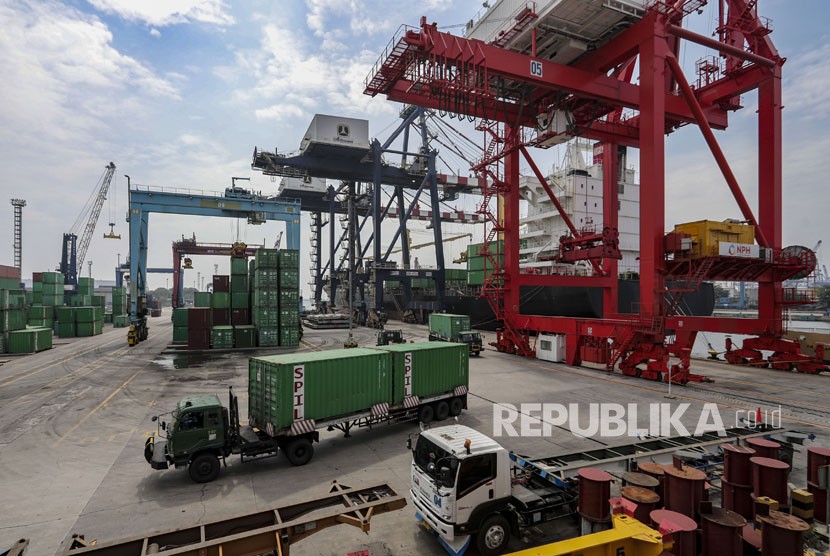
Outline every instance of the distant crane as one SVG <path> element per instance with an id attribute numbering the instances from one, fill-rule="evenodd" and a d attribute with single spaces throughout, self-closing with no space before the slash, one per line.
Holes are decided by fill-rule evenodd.
<path id="1" fill-rule="evenodd" d="M 116 169 L 115 163 L 110 162 L 106 167 L 98 183 L 69 232 L 63 234 L 62 255 L 59 270 L 65 277 L 65 284 L 76 286 L 78 277 L 78 269 L 82 267 L 90 243 L 111 182 Z M 78 241 L 80 232 L 80 244 Z"/>
<path id="2" fill-rule="evenodd" d="M 418 244 L 411 244 L 411 240 L 409 236 L 408 229 L 407 232 L 407 239 L 410 243 L 409 248 L 411 250 L 415 250 L 433 245 L 434 245 L 434 241 L 427 242 Z M 448 237 L 443 239 L 441 243 L 446 243 L 454 241 L 465 238 L 472 238 L 473 234 L 469 233 L 465 233 L 460 235 Z M 402 251 L 402 249 L 397 249 L 390 252 L 390 254 L 398 253 Z"/>
<path id="3" fill-rule="evenodd" d="M 11 199 L 11 203 L 14 208 L 14 243 L 13 247 L 14 251 L 14 266 L 21 271 L 21 280 L 22 278 L 22 208 L 26 206 L 26 201 L 22 199 Z"/>

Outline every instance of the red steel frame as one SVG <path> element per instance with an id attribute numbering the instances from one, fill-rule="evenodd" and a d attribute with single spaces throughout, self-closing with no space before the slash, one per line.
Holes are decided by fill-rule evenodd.
<path id="1" fill-rule="evenodd" d="M 172 308 L 180 307 L 184 306 L 184 300 L 179 298 L 179 292 L 182 269 L 182 260 L 185 255 L 233 256 L 242 256 L 243 252 L 241 249 L 242 244 L 205 243 L 197 242 L 195 237 L 192 239 L 186 238 L 172 243 L 173 263 L 173 275 Z M 260 246 L 245 246 L 244 251 L 244 257 L 253 257 Z"/>
<path id="2" fill-rule="evenodd" d="M 501 236 L 504 241 L 503 268 L 494 256 L 494 272 L 483 290 L 505 325 L 497 346 L 505 351 L 534 356 L 529 339 L 538 332 L 565 333 L 568 364 L 580 364 L 587 347 L 594 361 L 607 363 L 610 370 L 618 360 L 624 373 L 666 380 L 670 353 L 682 361 L 671 368 L 676 382 L 703 379 L 689 372 L 689 355 L 698 331 L 712 331 L 759 336 L 771 352 L 792 354 L 792 345 L 781 339 L 785 326 L 782 278 L 772 270 L 759 275 L 759 318 L 687 317 L 667 314 L 666 284 L 669 274 L 665 249 L 665 136 L 682 125 L 693 124 L 700 128 L 745 220 L 755 227 L 757 243 L 778 255 L 782 247 L 782 210 L 781 69 L 784 63 L 770 39 L 768 25 L 757 15 L 756 0 L 718 0 L 720 17 L 717 41 L 682 28 L 682 17 L 704 5 L 706 0 L 652 0 L 643 19 L 570 65 L 562 65 L 472 39 L 445 34 L 422 18 L 419 30 L 406 29 L 390 45 L 366 80 L 366 95 L 387 94 L 388 99 L 482 119 L 479 129 L 487 129 L 492 138 L 475 170 L 496 182 L 484 196 L 483 213 L 491 196 L 498 195 L 503 199 L 503 213 L 489 217 L 491 225 L 485 244 Z M 519 161 L 524 156 L 567 222 L 567 217 L 526 149 L 550 137 L 539 132 L 535 138 L 527 141 L 527 128 L 535 128 L 537 116 L 554 107 L 570 111 L 578 135 L 603 142 L 603 225 L 616 228 L 618 220 L 617 198 L 618 146 L 632 146 L 640 149 L 640 314 L 616 315 L 618 262 L 610 258 L 592 262 L 596 275 L 584 277 L 522 274 L 519 268 Z M 739 108 L 740 95 L 758 89 L 758 217 L 753 213 L 712 131 L 728 127 L 728 111 Z M 603 288 L 605 312 L 603 319 L 581 319 L 520 314 L 520 286 L 594 286 Z M 682 39 L 714 49 L 725 59 L 725 71 L 696 90 L 690 86 L 676 59 Z M 635 62 L 639 63 L 639 83 L 630 83 Z M 636 115 L 623 120 L 622 109 L 636 110 Z M 674 341 L 664 344 L 673 330 Z"/>

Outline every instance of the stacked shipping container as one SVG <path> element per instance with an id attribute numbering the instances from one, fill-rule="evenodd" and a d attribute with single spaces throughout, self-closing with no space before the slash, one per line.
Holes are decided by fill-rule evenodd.
<path id="1" fill-rule="evenodd" d="M 299 293 L 300 268 L 299 263 L 299 250 L 279 250 L 279 316 L 280 346 L 295 347 L 299 345 L 300 337 L 300 323 L 299 314 L 300 310 Z"/>
<path id="2" fill-rule="evenodd" d="M 259 249 L 256 253 L 254 263 L 253 298 L 253 305 L 252 309 L 253 323 L 257 328 L 258 342 L 259 347 L 274 347 L 279 345 L 280 336 L 279 326 L 279 255 L 276 249 Z"/>

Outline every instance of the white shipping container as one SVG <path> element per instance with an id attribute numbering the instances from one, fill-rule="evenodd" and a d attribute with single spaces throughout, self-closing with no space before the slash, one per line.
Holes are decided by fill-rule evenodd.
<path id="1" fill-rule="evenodd" d="M 369 148 L 369 141 L 368 120 L 316 114 L 312 121 L 300 144 L 300 151 L 304 152 L 315 144 L 332 145 L 365 150 Z"/>
<path id="2" fill-rule="evenodd" d="M 561 363 L 565 361 L 565 348 L 566 336 L 563 334 L 540 334 L 538 338 L 537 351 L 537 358 L 542 360 Z"/>
<path id="3" fill-rule="evenodd" d="M 311 193 L 325 193 L 327 189 L 327 184 L 326 179 L 313 177 L 298 178 L 292 177 L 283 177 L 278 190 L 278 195 L 282 195 L 285 191 L 287 196 L 292 191 L 299 191 Z"/>

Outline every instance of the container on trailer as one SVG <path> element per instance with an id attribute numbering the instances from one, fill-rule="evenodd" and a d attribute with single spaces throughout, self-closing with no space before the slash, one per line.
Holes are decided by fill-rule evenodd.
<path id="1" fill-rule="evenodd" d="M 429 317 L 429 329 L 430 333 L 439 335 L 451 339 L 458 338 L 462 331 L 467 331 L 471 330 L 470 317 L 465 315 L 437 313 L 432 313 Z"/>
<path id="2" fill-rule="evenodd" d="M 469 381 L 469 350 L 466 344 L 427 342 L 404 344 L 392 344 L 385 346 L 378 346 L 372 349 L 392 353 L 393 384 L 391 404 L 400 404 L 407 396 L 427 397 L 451 391 L 460 386 L 467 386 Z"/>
<path id="3" fill-rule="evenodd" d="M 249 363 L 249 416 L 253 425 L 274 434 L 298 421 L 311 420 L 321 421 L 364 411 L 368 412 L 377 404 L 388 403 L 392 387 L 392 353 L 375 349 L 353 348 L 347 349 L 250 358 Z"/>

